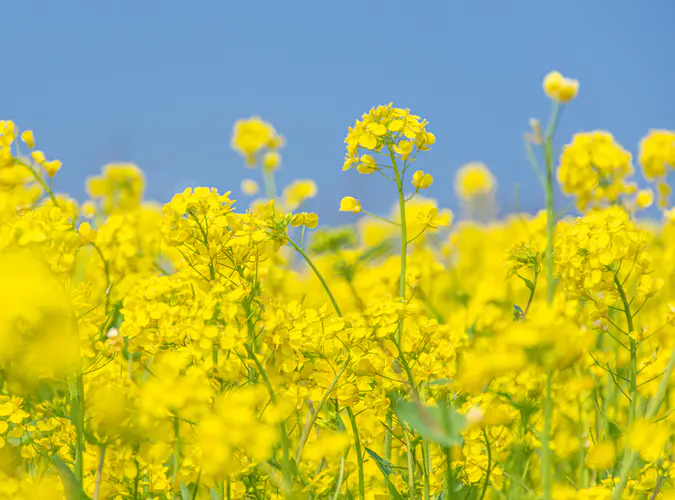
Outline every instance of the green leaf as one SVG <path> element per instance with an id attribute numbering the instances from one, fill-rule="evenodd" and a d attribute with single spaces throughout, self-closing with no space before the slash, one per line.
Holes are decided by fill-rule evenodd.
<path id="1" fill-rule="evenodd" d="M 529 279 L 519 274 L 516 275 L 522 280 L 529 291 L 533 292 L 535 287 L 533 282 Z"/>
<path id="2" fill-rule="evenodd" d="M 62 459 L 57 456 L 51 456 L 50 459 L 62 481 L 66 495 L 66 500 L 91 500 L 84 492 L 82 488 L 74 474 Z"/>
<path id="3" fill-rule="evenodd" d="M 338 431 L 341 432 L 346 432 L 346 427 L 339 413 L 339 411 L 336 411 L 336 426 Z"/>
<path id="4" fill-rule="evenodd" d="M 393 466 L 389 461 L 380 456 L 375 452 L 368 448 L 366 448 L 366 452 L 370 455 L 370 457 L 374 459 L 378 467 L 384 476 L 388 477 L 389 475 L 394 473 Z"/>
<path id="5" fill-rule="evenodd" d="M 182 500 L 191 500 L 192 496 L 188 486 L 186 485 L 181 481 L 180 483 L 181 499 Z"/>
<path id="6" fill-rule="evenodd" d="M 201 476 L 202 472 L 201 469 L 200 469 L 195 483 L 193 487 L 192 495 L 190 496 L 191 500 L 196 500 L 200 484 Z"/>
<path id="7" fill-rule="evenodd" d="M 386 253 L 391 248 L 391 243 L 387 241 L 375 246 L 370 248 L 356 258 L 358 262 L 365 262 L 376 258 Z"/>
<path id="8" fill-rule="evenodd" d="M 444 378 L 446 379 L 440 379 L 432 380 L 426 383 L 427 386 L 439 386 L 448 385 L 452 384 L 453 380 L 448 378 Z"/>
<path id="9" fill-rule="evenodd" d="M 366 452 L 368 453 L 370 457 L 374 459 L 377 465 L 384 477 L 388 488 L 389 489 L 390 497 L 395 500 L 404 500 L 403 496 L 399 492 L 389 478 L 389 475 L 394 474 L 393 465 L 387 460 L 380 456 L 376 453 L 368 448 L 366 448 Z"/>
<path id="10" fill-rule="evenodd" d="M 433 442 L 446 447 L 461 444 L 463 439 L 461 433 L 465 426 L 465 418 L 448 405 L 440 402 L 434 407 L 408 401 L 400 400 L 394 408 L 399 419 L 405 422 L 419 435 Z"/>
<path id="11" fill-rule="evenodd" d="M 475 322 L 467 328 L 466 332 L 469 339 L 470 340 L 474 339 L 477 321 L 473 321 Z"/>
<path id="12" fill-rule="evenodd" d="M 404 498 L 398 491 L 392 482 L 387 478 L 386 481 L 389 490 L 390 496 L 392 499 L 397 500 L 404 500 Z"/>

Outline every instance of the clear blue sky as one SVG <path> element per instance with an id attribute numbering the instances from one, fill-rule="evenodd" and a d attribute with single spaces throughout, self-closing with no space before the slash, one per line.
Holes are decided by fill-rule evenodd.
<path id="1" fill-rule="evenodd" d="M 542 197 L 523 154 L 522 135 L 531 116 L 546 118 L 550 107 L 541 90 L 541 78 L 553 68 L 581 81 L 580 96 L 566 111 L 559 137 L 564 143 L 575 130 L 608 129 L 632 152 L 649 128 L 675 128 L 675 2 L 668 0 L 643 2 L 609 0 L 549 2 L 530 0 L 496 1 L 443 0 L 431 1 L 360 0 L 288 1 L 64 0 L 2 0 L 3 73 L 0 79 L 0 115 L 35 131 L 39 147 L 65 164 L 56 181 L 56 189 L 84 197 L 84 176 L 95 174 L 106 161 L 133 161 L 146 171 L 148 197 L 162 201 L 188 185 L 208 185 L 239 194 L 239 181 L 250 174 L 228 144 L 234 120 L 256 114 L 273 123 L 287 139 L 280 183 L 304 176 L 316 179 L 320 196 L 306 207 L 319 211 L 323 222 L 346 222 L 352 218 L 336 211 L 343 195 L 356 195 L 375 211 L 388 210 L 396 198 L 393 186 L 383 188 L 382 179 L 341 172 L 346 130 L 370 106 L 392 102 L 427 118 L 438 139 L 435 149 L 419 160 L 418 167 L 434 174 L 436 181 L 429 193 L 456 208 L 451 182 L 458 166 L 472 160 L 484 161 L 498 175 L 500 204 L 506 209 L 513 205 L 513 183 L 520 183 L 523 209 L 532 210 L 542 206 Z"/>

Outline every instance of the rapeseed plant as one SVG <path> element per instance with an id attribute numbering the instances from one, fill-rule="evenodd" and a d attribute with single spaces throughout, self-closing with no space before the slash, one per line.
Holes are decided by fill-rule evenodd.
<path id="1" fill-rule="evenodd" d="M 672 369 L 675 364 L 675 210 L 669 203 L 668 169 L 675 168 L 675 131 L 651 130 L 639 146 L 639 167 L 656 190 L 638 189 L 632 155 L 603 130 L 576 134 L 558 153 L 556 133 L 561 111 L 578 93 L 579 83 L 553 71 L 542 83 L 553 108 L 545 128 L 534 118 L 525 137 L 526 153 L 545 192 L 546 208 L 539 213 L 494 218 L 497 181 L 486 165 L 476 161 L 458 170 L 455 189 L 463 210 L 460 217 L 421 193 L 434 183 L 432 168 L 417 169 L 437 140 L 425 119 L 390 104 L 370 109 L 348 131 L 343 169 L 388 180 L 394 209 L 387 216 L 370 212 L 368 201 L 344 195 L 338 208 L 358 218 L 353 226 L 326 229 L 303 204 L 320 190 L 311 179 L 299 179 L 278 191 L 274 174 L 281 166 L 284 140 L 272 125 L 257 117 L 236 122 L 231 143 L 249 169 L 259 168 L 265 195 L 242 208 L 231 192 L 209 187 L 187 188 L 162 206 L 144 201 L 144 173 L 134 164 L 110 164 L 86 183 L 89 199 L 81 203 L 53 191 L 62 163 L 36 148 L 35 134 L 5 120 L 0 126 L 0 498 L 133 499 L 355 498 L 364 499 L 675 499 Z M 565 195 L 573 197 L 581 214 L 575 218 L 555 211 L 556 178 Z M 664 215 L 662 223 L 640 219 L 636 213 L 654 203 L 655 192 Z M 241 184 L 242 195 L 258 196 L 259 182 L 251 177 Z"/>

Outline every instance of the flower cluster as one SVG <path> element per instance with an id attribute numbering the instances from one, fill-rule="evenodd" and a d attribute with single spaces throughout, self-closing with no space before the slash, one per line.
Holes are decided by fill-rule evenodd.
<path id="1" fill-rule="evenodd" d="M 579 86 L 578 80 L 567 78 L 557 71 L 553 71 L 546 75 L 543 81 L 543 88 L 548 97 L 555 101 L 565 103 L 575 98 L 578 92 Z"/>
<path id="2" fill-rule="evenodd" d="M 545 134 L 536 120 L 527 138 L 528 156 L 546 189 L 546 211 L 495 218 L 496 179 L 483 163 L 471 163 L 457 171 L 456 190 L 464 211 L 457 217 L 428 194 L 437 187 L 428 168 L 409 170 L 436 141 L 425 120 L 391 104 L 372 109 L 348 131 L 345 169 L 387 178 L 394 208 L 382 215 L 368 211 L 367 198 L 342 197 L 339 210 L 360 215 L 357 224 L 333 228 L 320 227 L 319 216 L 304 207 L 319 192 L 313 180 L 299 179 L 275 191 L 281 135 L 258 117 L 236 123 L 231 145 L 251 167 L 260 162 L 265 195 L 245 206 L 229 191 L 208 187 L 187 188 L 162 206 L 144 201 L 144 175 L 134 164 L 110 164 L 87 182 L 88 199 L 81 203 L 51 190 L 61 166 L 35 148 L 35 135 L 5 120 L 0 127 L 0 499 L 277 499 L 281 498 L 350 499 L 668 499 L 675 494 L 673 371 L 675 367 L 675 214 L 658 225 L 635 216 L 635 208 L 651 205 L 655 194 L 630 183 L 631 157 L 604 131 L 577 135 L 563 152 L 557 174 L 564 192 L 575 196 L 585 212 L 581 217 L 557 219 L 552 146 L 559 106 L 575 97 L 579 84 L 554 72 L 543 81 L 555 112 Z M 673 166 L 670 132 L 651 132 L 641 145 L 640 161 L 648 178 L 658 180 L 660 196 L 667 191 L 666 169 Z M 249 178 L 241 187 L 244 194 L 257 195 L 258 181 Z"/>
<path id="3" fill-rule="evenodd" d="M 557 172 L 557 178 L 565 194 L 576 196 L 579 209 L 584 210 L 589 206 L 597 206 L 607 203 L 617 203 L 623 195 L 636 193 L 636 185 L 627 181 L 633 173 L 631 155 L 618 144 L 610 133 L 602 131 L 593 132 L 576 134 L 571 142 L 564 147 Z"/>
<path id="4" fill-rule="evenodd" d="M 284 143 L 283 137 L 279 135 L 271 124 L 262 120 L 258 117 L 252 117 L 250 118 L 237 121 L 235 125 L 231 141 L 233 149 L 243 156 L 248 167 L 255 166 L 257 156 L 264 152 L 262 156 L 262 163 L 264 168 L 268 170 L 275 170 L 280 165 L 280 156 L 277 150 L 282 147 Z"/>
<path id="5" fill-rule="evenodd" d="M 393 166 L 381 166 L 370 153 L 360 154 L 361 150 L 369 151 L 373 153 L 380 153 L 384 152 L 386 156 L 391 156 L 393 162 L 398 158 L 403 162 L 413 162 L 418 152 L 428 150 L 436 141 L 435 135 L 425 129 L 428 122 L 415 115 L 411 114 L 409 109 L 395 108 L 391 103 L 373 108 L 351 127 L 345 141 L 347 148 L 347 152 L 343 166 L 343 171 L 356 167 L 360 174 L 370 174 L 387 169 L 393 168 Z"/>
<path id="6" fill-rule="evenodd" d="M 667 168 L 675 168 L 675 131 L 659 130 L 652 130 L 640 143 L 639 159 L 643 169 L 644 174 L 647 179 L 656 179 L 663 178 L 667 172 Z"/>

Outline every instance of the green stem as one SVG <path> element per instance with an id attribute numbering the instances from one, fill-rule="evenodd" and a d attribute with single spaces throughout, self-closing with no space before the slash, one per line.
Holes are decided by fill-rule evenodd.
<path id="1" fill-rule="evenodd" d="M 388 411 L 386 417 L 386 424 L 383 447 L 384 457 L 388 462 L 391 462 L 392 456 L 392 452 L 393 436 L 392 432 L 393 420 L 391 411 Z M 385 489 L 387 486 L 388 478 L 386 476 L 384 479 Z"/>
<path id="2" fill-rule="evenodd" d="M 313 414 L 309 423 L 303 431 L 298 447 L 295 460 L 298 465 L 302 457 L 303 450 L 311 431 L 311 430 L 315 423 L 322 408 L 349 364 L 350 357 L 348 357 L 341 369 L 336 375 L 324 394 Z"/>
<path id="3" fill-rule="evenodd" d="M 284 488 L 288 494 L 292 489 L 293 478 L 290 463 L 290 459 L 289 450 L 290 446 L 285 423 L 283 420 L 279 425 L 281 434 L 282 454 L 282 461 Z M 277 404 L 277 397 L 267 373 L 264 367 L 250 345 L 246 344 L 245 346 L 250 358 L 253 360 L 268 389 L 272 403 Z"/>
<path id="4" fill-rule="evenodd" d="M 399 293 L 401 300 L 405 301 L 406 283 L 407 246 L 407 231 L 405 198 L 403 191 L 403 178 L 397 166 L 395 155 L 393 149 L 390 148 L 390 154 L 392 161 L 392 165 L 394 169 L 399 199 L 400 220 L 401 234 L 401 257 L 400 274 Z M 398 333 L 399 339 L 401 335 L 401 327 Z"/>
<path id="5" fill-rule="evenodd" d="M 532 286 L 530 290 L 530 294 L 525 308 L 523 312 L 523 317 L 527 317 L 527 316 L 535 295 L 539 272 L 538 270 L 534 270 L 534 276 L 532 282 Z"/>
<path id="6" fill-rule="evenodd" d="M 525 142 L 526 155 L 533 168 L 542 187 L 545 189 L 546 185 L 546 181 L 544 176 L 540 169 L 539 164 L 533 151 L 532 146 L 530 139 L 526 135 L 524 143 Z"/>
<path id="7" fill-rule="evenodd" d="M 361 212 L 366 214 L 374 218 L 382 221 L 396 226 L 400 226 L 400 224 L 395 222 L 379 216 L 366 210 L 362 208 Z"/>
<path id="8" fill-rule="evenodd" d="M 656 393 L 650 400 L 646 410 L 645 419 L 650 420 L 655 417 L 663 401 L 675 364 L 675 349 L 672 349 L 668 363 Z M 612 500 L 620 500 L 629 479 L 633 465 L 638 456 L 638 452 L 634 450 L 630 450 L 624 458 L 621 470 L 619 483 L 616 485 L 612 495 Z"/>
<path id="9" fill-rule="evenodd" d="M 358 474 L 359 500 L 365 500 L 365 488 L 364 467 L 359 435 L 355 417 L 351 408 L 352 407 L 346 407 L 351 424 L 352 430 L 354 437 L 354 446 L 357 457 L 358 469 Z"/>
<path id="10" fill-rule="evenodd" d="M 553 253 L 554 249 L 555 215 L 554 185 L 553 172 L 553 163 L 552 140 L 555 132 L 560 106 L 558 102 L 554 102 L 552 113 L 548 126 L 544 142 L 545 162 L 546 167 L 545 190 L 547 217 L 547 247 L 546 256 L 547 278 L 547 303 L 552 304 L 555 290 L 555 285 L 553 275 Z"/>
<path id="11" fill-rule="evenodd" d="M 452 462 L 451 447 L 447 446 L 443 448 L 446 464 L 446 480 L 445 482 L 447 499 L 451 499 L 454 497 L 455 481 L 454 474 L 452 468 Z M 449 408 L 451 403 L 449 395 L 447 397 L 447 401 L 441 408 L 441 416 L 443 420 L 444 429 L 447 434 L 451 434 L 452 430 L 448 408 Z"/>
<path id="12" fill-rule="evenodd" d="M 393 169 L 394 169 L 399 201 L 401 236 L 401 246 L 399 288 L 399 295 L 401 300 L 405 305 L 406 299 L 406 275 L 408 238 L 407 233 L 406 210 L 406 201 L 403 190 L 403 176 L 398 167 L 395 154 L 393 148 L 389 145 L 389 151 Z M 390 460 L 391 454 L 392 440 L 391 433 L 388 429 L 385 433 L 384 453 L 386 458 Z M 404 324 L 403 315 L 399 321 L 398 328 L 396 332 L 396 343 L 400 344 L 403 332 Z M 416 390 L 413 384 L 412 391 Z"/>
<path id="13" fill-rule="evenodd" d="M 423 463 L 424 485 L 423 483 L 424 500 L 430 500 L 430 485 L 431 463 L 430 445 L 428 439 L 424 438 L 422 440 Z M 421 403 L 424 404 L 426 400 L 426 385 L 422 384 L 421 391 Z"/>
<path id="14" fill-rule="evenodd" d="M 340 464 L 339 473 L 337 484 L 334 495 L 332 496 L 333 500 L 338 500 L 340 496 L 340 492 L 344 478 L 345 464 L 346 458 L 346 454 L 343 454 L 341 458 Z"/>
<path id="15" fill-rule="evenodd" d="M 452 470 L 451 449 L 447 446 L 444 450 L 446 465 L 446 479 L 445 483 L 446 487 L 446 494 L 448 499 L 452 499 L 454 491 L 454 479 Z"/>
<path id="16" fill-rule="evenodd" d="M 180 426 L 178 418 L 174 415 L 174 433 L 175 439 L 174 439 L 173 462 L 172 483 L 172 487 L 175 487 L 177 479 L 178 470 L 180 457 Z"/>
<path id="17" fill-rule="evenodd" d="M 105 300 L 106 304 L 105 309 L 106 314 L 108 313 L 110 302 L 111 283 L 109 265 L 100 247 L 93 242 L 90 242 L 90 244 L 98 255 L 102 262 L 104 267 L 104 271 L 106 280 L 106 288 L 105 293 L 106 297 Z"/>
<path id="18" fill-rule="evenodd" d="M 546 374 L 546 393 L 544 407 L 544 426 L 541 438 L 542 453 L 541 454 L 542 479 L 543 487 L 543 500 L 552 500 L 552 465 L 550 443 L 552 412 L 552 397 L 551 393 L 552 379 L 552 371 L 548 370 Z"/>
<path id="19" fill-rule="evenodd" d="M 329 297 L 336 312 L 339 317 L 342 317 L 343 315 L 338 304 L 327 283 L 313 262 L 310 258 L 302 249 L 299 245 L 297 245 L 289 236 L 288 240 L 289 244 L 297 251 L 298 251 L 308 264 L 321 283 L 324 289 Z"/>
<path id="20" fill-rule="evenodd" d="M 629 429 L 636 417 L 637 401 L 638 397 L 637 388 L 637 344 L 634 338 L 634 324 L 629 302 L 622 284 L 616 272 L 614 274 L 614 281 L 623 305 L 628 331 L 630 338 L 630 357 L 629 390 L 630 396 L 629 419 Z"/>
<path id="21" fill-rule="evenodd" d="M 407 454 L 408 474 L 408 482 L 409 496 L 410 500 L 415 500 L 415 480 L 414 469 L 415 463 L 414 450 L 412 447 L 409 432 L 406 430 L 404 430 L 404 434 L 405 438 Z"/>
<path id="22" fill-rule="evenodd" d="M 276 198 L 277 196 L 274 174 L 273 170 L 270 170 L 263 168 L 263 177 L 265 188 L 267 198 L 271 200 Z"/>
<path id="23" fill-rule="evenodd" d="M 480 500 L 484 500 L 486 493 L 490 483 L 490 477 L 492 465 L 492 457 L 491 448 L 487 433 L 485 429 L 482 430 L 486 445 L 488 461 L 487 465 L 485 481 L 483 487 L 480 498 Z"/>
<path id="24" fill-rule="evenodd" d="M 35 179 L 41 186 L 50 198 L 55 207 L 60 207 L 51 188 L 47 185 L 42 177 L 36 172 L 32 166 L 15 157 L 15 162 L 29 169 L 31 173 Z"/>
<path id="25" fill-rule="evenodd" d="M 552 170 L 547 160 L 546 190 L 547 230 L 547 243 L 546 258 L 547 280 L 547 303 L 551 304 L 553 301 L 555 286 L 553 274 L 553 262 L 554 240 L 555 223 L 554 202 L 554 196 Z"/>
<path id="26" fill-rule="evenodd" d="M 78 483 L 82 488 L 83 480 L 84 444 L 84 391 L 82 374 L 78 371 L 75 377 L 71 382 L 71 419 L 74 426 L 76 435 L 75 444 L 75 455 L 74 474 Z"/>
<path id="27" fill-rule="evenodd" d="M 106 444 L 102 444 L 100 448 L 100 455 L 99 462 L 96 475 L 94 491 L 93 496 L 93 500 L 97 500 L 99 499 L 101 480 L 102 482 L 102 476 L 104 464 L 106 448 Z"/>

